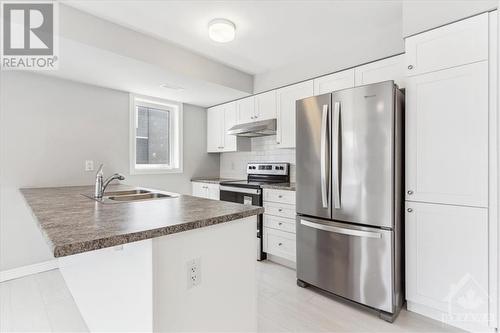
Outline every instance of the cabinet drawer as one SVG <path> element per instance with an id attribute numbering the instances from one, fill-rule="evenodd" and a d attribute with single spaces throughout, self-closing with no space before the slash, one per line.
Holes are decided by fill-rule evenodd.
<path id="1" fill-rule="evenodd" d="M 263 200 L 266 201 L 272 202 L 283 203 L 293 205 L 295 205 L 295 191 L 281 190 L 268 189 L 264 189 Z"/>
<path id="2" fill-rule="evenodd" d="M 263 243 L 264 252 L 284 258 L 296 262 L 296 241 L 295 234 L 293 234 L 286 232 L 269 228 L 264 228 L 264 236 Z"/>
<path id="3" fill-rule="evenodd" d="M 264 227 L 275 229 L 283 231 L 292 233 L 296 234 L 296 223 L 294 219 L 291 219 L 274 216 L 266 214 L 265 215 L 264 213 L 263 218 Z"/>
<path id="4" fill-rule="evenodd" d="M 488 59 L 488 13 L 484 13 L 473 17 L 410 37 L 405 40 L 406 50 L 406 57 L 407 75 L 413 75 L 425 73 L 467 64 Z"/>
<path id="5" fill-rule="evenodd" d="M 265 212 L 266 214 L 275 216 L 288 218 L 293 219 L 295 219 L 296 212 L 295 205 L 291 205 L 271 202 L 264 202 L 263 207 L 264 205 Z"/>

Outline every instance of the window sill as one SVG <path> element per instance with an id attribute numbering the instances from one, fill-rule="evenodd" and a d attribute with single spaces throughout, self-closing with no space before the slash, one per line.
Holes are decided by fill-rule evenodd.
<path id="1" fill-rule="evenodd" d="M 183 169 L 182 168 L 168 169 L 163 169 L 160 168 L 156 169 L 131 169 L 130 172 L 131 175 L 146 175 L 165 174 L 176 174 L 183 173 Z"/>

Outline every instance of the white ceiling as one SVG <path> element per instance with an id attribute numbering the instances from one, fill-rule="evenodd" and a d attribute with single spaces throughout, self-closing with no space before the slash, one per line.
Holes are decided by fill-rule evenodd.
<path id="1" fill-rule="evenodd" d="M 128 0 L 118 1 L 70 0 L 65 3 L 99 17 L 141 32 L 172 42 L 217 61 L 251 74 L 264 73 L 309 59 L 314 59 L 314 55 L 335 53 L 345 45 L 352 45 L 354 39 L 358 36 L 366 38 L 370 34 L 374 27 L 381 28 L 401 21 L 402 9 L 401 1 L 269 1 L 140 1 Z M 226 44 L 219 44 L 208 39 L 207 32 L 207 23 L 214 18 L 226 18 L 233 21 L 237 27 L 236 40 Z"/>

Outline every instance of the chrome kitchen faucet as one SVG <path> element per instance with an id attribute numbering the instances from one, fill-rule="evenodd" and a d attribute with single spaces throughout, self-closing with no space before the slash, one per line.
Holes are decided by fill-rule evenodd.
<path id="1" fill-rule="evenodd" d="M 104 181 L 103 174 L 103 164 L 101 164 L 96 174 L 95 184 L 95 188 L 94 197 L 98 199 L 102 198 L 105 191 L 110 182 L 116 179 L 120 180 L 124 180 L 125 178 L 123 175 L 116 173 L 111 176 Z"/>

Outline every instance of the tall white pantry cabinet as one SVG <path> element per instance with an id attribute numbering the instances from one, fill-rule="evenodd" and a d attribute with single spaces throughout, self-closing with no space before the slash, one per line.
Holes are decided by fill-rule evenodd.
<path id="1" fill-rule="evenodd" d="M 497 326 L 497 255 L 497 190 L 495 185 L 497 177 L 497 110 L 496 101 L 498 90 L 496 84 L 497 12 L 483 14 L 406 38 L 406 173 L 405 186 L 406 294 L 408 309 L 468 330 L 489 329 L 493 331 Z"/>

